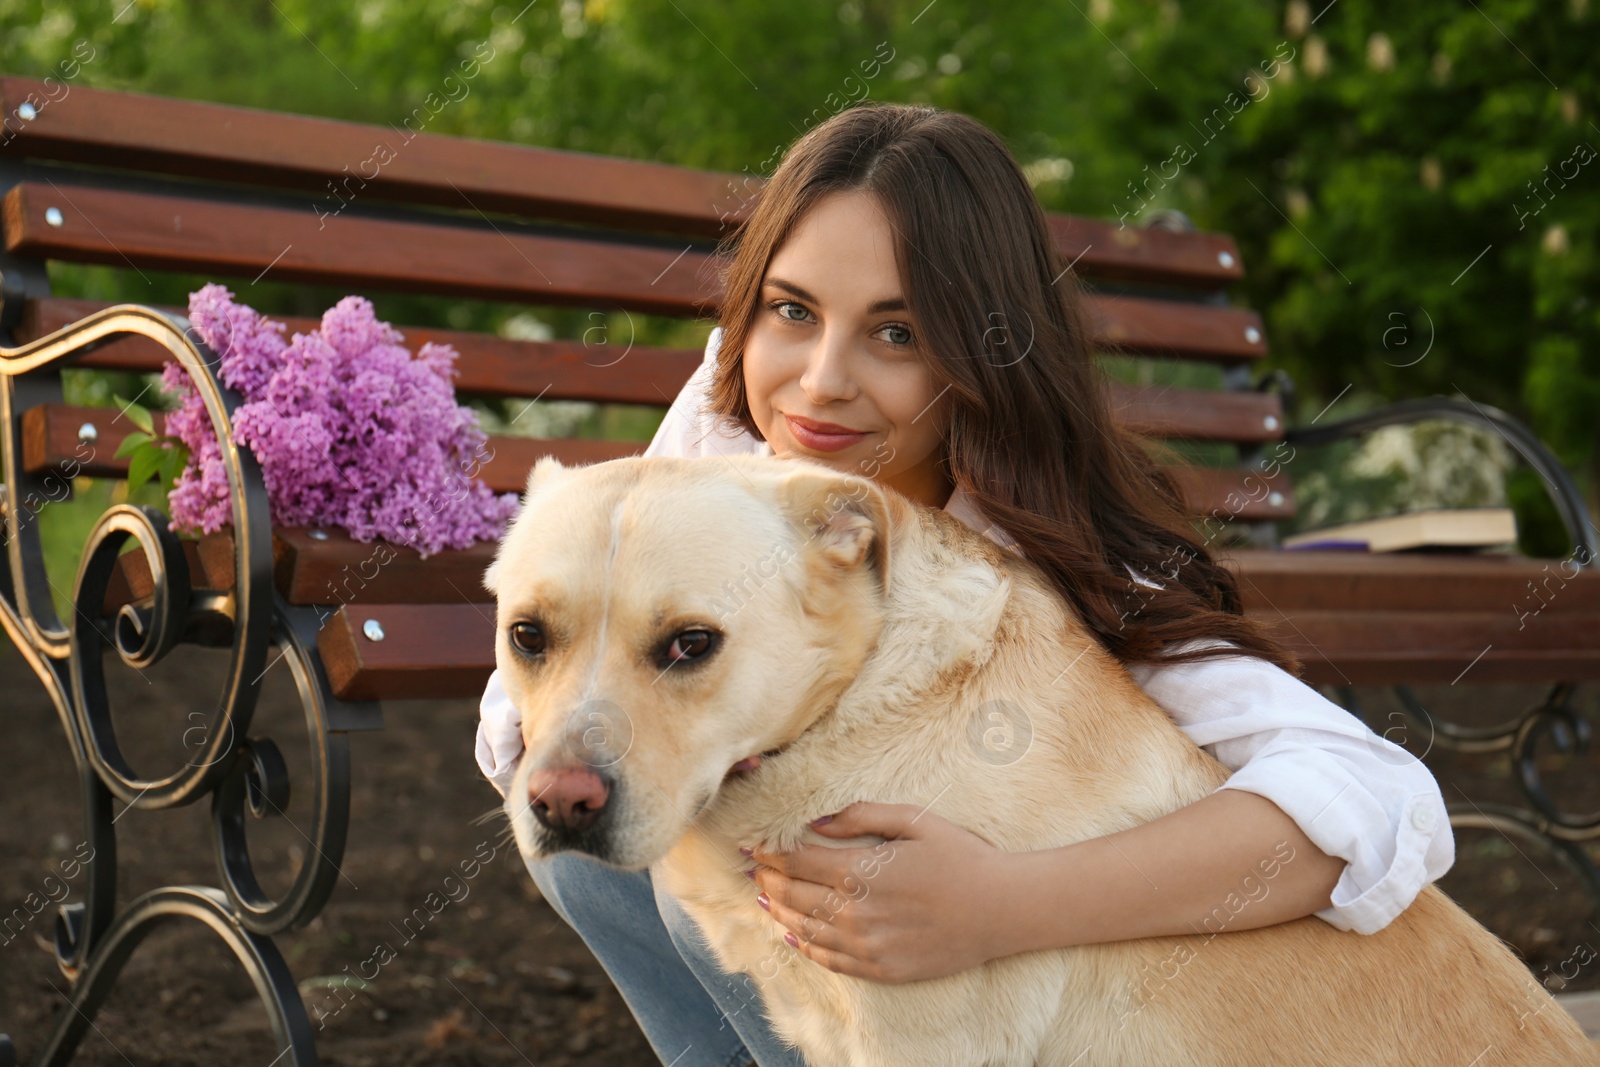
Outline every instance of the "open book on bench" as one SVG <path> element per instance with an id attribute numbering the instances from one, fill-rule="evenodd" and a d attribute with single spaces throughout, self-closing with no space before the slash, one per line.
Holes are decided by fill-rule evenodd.
<path id="1" fill-rule="evenodd" d="M 1465 550 L 1515 545 L 1517 538 L 1515 518 L 1512 509 L 1501 507 L 1422 510 L 1303 532 L 1283 539 L 1282 548 L 1293 550 L 1346 550 L 1376 552 L 1392 552 L 1410 550 Z"/>

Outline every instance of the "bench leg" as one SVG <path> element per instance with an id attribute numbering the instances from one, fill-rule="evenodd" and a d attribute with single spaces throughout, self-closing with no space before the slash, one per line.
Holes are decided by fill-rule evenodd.
<path id="1" fill-rule="evenodd" d="M 1435 748 L 1473 754 L 1505 753 L 1510 760 L 1525 805 L 1463 801 L 1445 803 L 1452 827 L 1495 830 L 1514 842 L 1521 841 L 1553 855 L 1579 879 L 1590 897 L 1596 915 L 1600 915 L 1600 873 L 1582 843 L 1600 839 L 1600 812 L 1579 814 L 1563 811 L 1544 785 L 1537 760 L 1539 744 L 1547 737 L 1558 752 L 1568 755 L 1587 753 L 1593 736 L 1590 722 L 1571 702 L 1577 683 L 1555 683 L 1544 698 L 1513 719 L 1488 727 L 1467 727 L 1452 723 L 1430 712 L 1409 686 L 1390 686 L 1402 710 L 1391 714 L 1403 720 L 1402 734 L 1426 739 L 1424 756 Z M 1352 687 L 1339 686 L 1342 705 L 1361 718 L 1360 704 Z"/>
<path id="2" fill-rule="evenodd" d="M 313 1027 L 274 936 L 301 927 L 319 914 L 339 880 L 348 824 L 350 773 L 346 732 L 382 728 L 381 713 L 375 704 L 334 699 L 316 647 L 317 616 L 314 609 L 289 605 L 274 593 L 268 505 L 259 469 L 247 450 L 231 445 L 230 416 L 239 401 L 211 375 L 217 357 L 188 335 L 187 322 L 144 307 L 112 307 L 33 345 L 0 350 L 0 451 L 5 566 L 0 567 L 0 624 L 50 694 L 74 757 L 85 810 L 85 900 L 57 907 L 54 930 L 55 960 L 69 987 L 37 1064 L 69 1063 L 128 960 L 151 931 L 176 921 L 198 922 L 227 944 L 254 984 L 280 1051 L 272 1066 L 316 1064 Z M 235 548 L 231 589 L 192 589 L 186 552 L 160 512 L 121 504 L 108 510 L 88 537 L 66 624 L 57 616 L 45 570 L 35 511 L 47 496 L 42 475 L 23 469 L 18 448 L 22 412 L 38 403 L 60 402 L 59 368 L 84 348 L 127 333 L 145 336 L 168 347 L 202 395 L 223 449 L 230 490 Z M 112 725 L 102 660 L 113 655 L 137 670 L 157 663 L 186 643 L 226 648 L 231 652 L 224 691 L 189 718 L 202 721 L 184 736 L 193 757 L 159 778 L 142 778 L 122 755 Z M 246 835 L 247 819 L 281 817 L 290 793 L 287 767 L 274 740 L 249 733 L 261 677 L 281 660 L 294 676 L 310 741 L 310 775 L 312 824 L 301 827 L 311 847 L 291 886 L 278 898 L 265 892 L 255 874 Z M 145 811 L 181 807 L 209 797 L 220 886 L 162 886 L 116 909 L 117 855 L 113 799 Z M 122 604 L 110 595 L 121 552 L 130 542 L 144 557 L 150 586 Z M 0 1034 L 0 1067 L 10 1067 L 17 1057 L 11 1041 Z"/>

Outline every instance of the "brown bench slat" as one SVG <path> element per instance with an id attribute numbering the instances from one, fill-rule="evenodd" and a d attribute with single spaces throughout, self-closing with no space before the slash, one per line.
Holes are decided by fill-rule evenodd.
<path id="1" fill-rule="evenodd" d="M 1300 611 L 1355 610 L 1370 611 L 1453 611 L 1500 612 L 1516 620 L 1527 614 L 1526 625 L 1533 627 L 1539 619 L 1570 613 L 1600 613 L 1600 570 L 1585 568 L 1574 574 L 1565 560 L 1532 558 L 1503 553 L 1299 551 L 1234 549 L 1216 552 L 1218 560 L 1239 575 L 1245 601 L 1292 614 Z"/>
<path id="2" fill-rule="evenodd" d="M 457 390 L 465 394 L 495 396 L 533 396 L 548 387 L 547 397 L 633 403 L 668 403 L 699 362 L 702 352 L 632 345 L 628 338 L 595 334 L 593 345 L 575 341 L 522 341 L 479 333 L 407 326 L 401 329 L 413 348 L 429 341 L 451 344 L 459 352 Z M 1087 307 L 1096 327 L 1095 345 L 1118 352 L 1231 362 L 1262 358 L 1267 350 L 1256 314 L 1239 309 L 1090 294 Z M 61 298 L 28 300 L 17 334 L 19 342 L 33 341 L 111 305 L 101 302 Z M 131 337 L 110 343 L 82 358 L 79 367 L 145 372 L 158 371 L 169 357 L 166 349 L 142 337 Z M 286 316 L 287 336 L 314 330 L 319 320 Z M 1261 411 L 1277 412 L 1276 400 L 1265 400 Z M 184 309 L 161 306 L 162 311 L 183 315 Z M 1253 440 L 1247 427 L 1245 437 L 1204 439 Z M 1194 394 L 1195 401 L 1212 396 L 1207 392 Z M 1259 340 L 1249 341 L 1252 328 Z"/>
<path id="3" fill-rule="evenodd" d="M 113 409 L 41 404 L 25 412 L 22 421 L 23 466 L 31 473 L 42 474 L 74 464 L 79 472 L 94 477 L 125 477 L 129 460 L 114 455 L 124 437 L 136 428 Z M 1294 510 L 1293 490 L 1283 472 L 1269 482 L 1258 472 L 1237 468 L 1173 467 L 1188 506 L 1196 515 L 1217 512 L 1251 521 L 1292 517 Z M 487 443 L 488 458 L 475 473 L 497 492 L 520 492 L 533 465 L 545 455 L 553 455 L 567 465 L 580 465 L 640 454 L 645 447 L 644 443 L 588 439 L 550 439 L 492 436 Z M 86 423 L 94 425 L 97 437 L 87 458 L 79 454 L 79 430 Z M 1268 495 L 1273 490 L 1283 495 L 1275 504 Z M 155 413 L 157 433 L 163 428 L 159 415 Z"/>
<path id="4" fill-rule="evenodd" d="M 71 106 L 44 103 L 56 96 L 34 79 L 2 78 L 0 104 L 8 140 L 1 154 L 16 158 L 47 159 L 308 191 L 306 212 L 338 210 L 326 182 L 335 178 L 346 198 L 397 201 L 714 238 L 739 217 L 760 184 L 751 177 L 563 151 L 414 132 L 420 119 L 408 130 L 74 86 Z M 1088 276 L 1219 288 L 1242 277 L 1237 247 L 1228 235 L 1140 229 L 1082 217 L 1051 215 L 1047 217 L 1063 258 Z M 39 113 L 34 120 L 22 122 L 15 109 L 32 96 Z M 380 164 L 379 143 L 391 148 L 394 157 Z"/>
<path id="5" fill-rule="evenodd" d="M 7 193 L 4 208 L 7 250 L 32 257 L 260 277 L 266 271 L 281 279 L 537 303 L 612 306 L 676 315 L 709 314 L 720 294 L 710 254 L 695 248 L 674 249 L 503 231 L 472 225 L 348 216 L 323 221 L 308 213 L 284 208 L 23 181 Z M 1091 309 L 1107 341 L 1130 352 L 1169 354 L 1234 361 L 1260 358 L 1267 354 L 1259 317 L 1250 310 L 1128 297 L 1102 297 Z M 52 207 L 61 212 L 61 226 L 50 226 L 45 213 Z"/>
<path id="6" fill-rule="evenodd" d="M 1568 578 L 1557 561 L 1488 554 L 1219 551 L 1218 558 L 1238 575 L 1246 608 L 1303 658 L 1305 680 L 1312 684 L 1450 684 L 1466 671 L 1474 683 L 1600 679 L 1600 572 L 1586 570 Z M 301 529 L 279 529 L 274 536 L 277 586 L 290 601 L 339 607 L 327 622 L 324 654 L 343 663 L 342 695 L 403 696 L 420 683 L 434 696 L 472 695 L 492 665 L 493 607 L 480 579 L 496 548 L 488 543 L 419 560 L 411 549 L 356 543 L 337 530 L 320 542 Z M 226 531 L 185 545 L 197 587 L 225 589 L 232 585 L 232 540 Z M 124 555 L 107 606 L 149 594 L 149 579 L 141 553 Z M 360 632 L 366 618 L 378 618 L 387 635 L 376 644 Z M 416 634 L 450 635 L 443 644 L 423 642 Z M 1530 581 L 1542 589 L 1539 598 L 1529 591 Z"/>
<path id="7" fill-rule="evenodd" d="M 138 428 L 113 408 L 38 405 L 23 412 L 21 437 L 24 469 L 32 473 L 42 474 L 76 464 L 78 472 L 93 477 L 125 478 L 130 461 L 114 454 L 126 436 Z M 549 439 L 490 437 L 487 446 L 489 459 L 481 464 L 480 476 L 491 488 L 501 492 L 521 491 L 533 464 L 544 455 L 553 455 L 568 465 L 586 464 L 636 454 L 645 448 L 639 443 L 584 439 Z M 86 423 L 95 427 L 95 440 L 87 459 L 79 453 L 79 431 Z M 161 412 L 151 412 L 156 433 L 164 431 L 164 418 Z"/>
<path id="8" fill-rule="evenodd" d="M 335 285 L 545 304 L 575 304 L 694 316 L 708 311 L 713 294 L 709 255 L 700 251 L 636 246 L 419 221 L 397 221 L 348 215 L 328 221 L 325 231 L 311 212 L 137 193 L 23 182 L 9 190 L 3 202 L 6 250 L 21 257 L 257 277 Z M 49 226 L 45 212 L 53 206 L 63 214 L 61 226 Z"/>
<path id="9" fill-rule="evenodd" d="M 1292 490 L 1283 473 L 1269 482 L 1258 472 L 1235 468 L 1174 467 L 1186 504 L 1196 515 L 1217 511 L 1251 521 L 1292 517 L 1294 510 Z M 595 440 L 494 437 L 488 442 L 494 456 L 478 471 L 484 483 L 499 492 L 521 492 L 532 467 L 544 455 L 554 455 L 566 465 L 593 463 L 642 453 L 646 445 L 639 443 Z M 1280 501 L 1272 504 L 1266 494 L 1274 489 L 1283 495 Z"/>
<path id="10" fill-rule="evenodd" d="M 1166 230 L 1125 227 L 1104 220 L 1052 214 L 1046 218 L 1060 258 L 1088 278 L 1222 288 L 1244 277 L 1237 247 L 1231 235 L 1207 232 L 1179 233 Z"/>
<path id="11" fill-rule="evenodd" d="M 1098 347 L 1132 354 L 1232 362 L 1262 359 L 1269 353 L 1262 321 L 1255 311 L 1241 308 L 1116 295 L 1090 293 L 1087 303 Z"/>
<path id="12" fill-rule="evenodd" d="M 463 550 L 445 550 L 422 560 L 414 549 L 383 543 L 359 543 L 339 529 L 321 531 L 327 540 L 314 539 L 309 529 L 277 527 L 274 532 L 275 584 L 287 600 L 297 604 L 481 603 L 493 600 L 483 584 L 483 575 L 498 550 L 497 542 L 481 542 Z"/>
<path id="13" fill-rule="evenodd" d="M 97 477 L 126 478 L 129 460 L 113 455 L 128 435 L 139 430 L 128 418 L 113 408 L 39 405 L 22 412 L 20 441 L 23 468 L 30 473 L 40 475 L 60 471 Z M 96 433 L 85 451 L 78 432 L 86 425 L 92 426 Z M 157 434 L 164 430 L 164 417 L 155 411 L 152 417 Z"/>
<path id="14" fill-rule="evenodd" d="M 1294 494 L 1289 479 L 1280 471 L 1275 478 L 1268 478 L 1260 472 L 1246 469 L 1187 466 L 1169 468 L 1177 477 L 1186 508 L 1194 515 L 1216 515 L 1220 520 L 1232 517 L 1246 521 L 1279 520 L 1290 518 L 1295 514 Z M 1277 502 L 1271 498 L 1272 492 L 1281 495 Z"/>
<path id="15" fill-rule="evenodd" d="M 191 589 L 230 591 L 234 586 L 233 540 L 230 532 L 204 537 L 197 541 L 185 539 L 181 542 L 189 570 Z M 143 551 L 136 550 L 123 553 L 118 557 L 104 602 L 104 609 L 109 615 L 125 604 L 150 597 L 154 589 L 148 560 Z"/>
<path id="16" fill-rule="evenodd" d="M 1521 630 L 1511 611 L 1442 613 L 1385 610 L 1360 612 L 1294 611 L 1287 614 L 1251 607 L 1248 612 L 1270 626 L 1275 636 L 1302 658 L 1302 678 L 1310 684 L 1329 685 L 1451 684 L 1458 679 L 1476 684 L 1545 681 L 1600 681 L 1600 613 L 1570 613 L 1561 617 L 1560 626 L 1529 626 Z"/>
<path id="17" fill-rule="evenodd" d="M 1301 657 L 1309 684 L 1449 684 L 1466 675 L 1475 683 L 1600 680 L 1600 572 L 1587 570 L 1569 577 L 1556 560 L 1490 555 L 1232 550 L 1217 557 L 1238 575 L 1246 608 Z M 478 690 L 492 665 L 493 610 L 480 579 L 496 548 L 488 543 L 418 561 L 413 550 L 355 542 L 336 530 L 322 543 L 303 530 L 282 529 L 274 535 L 277 585 L 290 601 L 338 606 L 325 626 L 324 655 L 343 665 L 335 683 L 342 695 L 403 696 L 419 685 L 435 696 L 471 696 Z M 232 540 L 224 531 L 185 545 L 196 587 L 226 589 L 232 586 Z M 149 575 L 141 552 L 124 554 L 107 600 L 108 609 L 149 593 Z M 366 618 L 378 618 L 388 636 L 374 644 L 360 632 Z"/>
<path id="18" fill-rule="evenodd" d="M 305 190 L 308 215 L 314 203 L 335 211 L 339 203 L 326 184 L 335 178 L 344 198 L 401 201 L 615 226 L 717 236 L 717 212 L 738 206 L 739 200 L 729 195 L 729 175 L 652 163 L 417 132 L 417 120 L 400 129 L 140 94 L 72 87 L 70 104 L 40 106 L 37 119 L 21 123 L 14 111 L 26 99 L 48 100 L 42 82 L 20 78 L 0 78 L 0 110 L 11 138 L 4 154 L 199 178 Z M 393 150 L 394 158 L 380 166 L 375 151 L 380 142 Z M 361 177 L 377 172 L 363 187 Z"/>
<path id="19" fill-rule="evenodd" d="M 585 345 L 582 341 L 524 341 L 487 334 L 425 327 L 403 326 L 406 344 L 414 350 L 428 342 L 452 345 L 458 351 L 456 388 L 462 395 L 530 397 L 571 400 L 667 406 L 702 359 L 702 350 L 629 345 L 621 338 L 614 344 Z M 140 336 L 129 336 L 108 343 L 76 361 L 79 368 L 147 373 L 160 371 L 171 358 L 166 348 Z M 33 341 L 112 305 L 102 302 L 61 298 L 29 300 L 16 334 L 20 343 Z M 317 329 L 320 320 L 290 316 L 271 316 L 286 324 L 285 338 Z M 164 311 L 186 316 L 186 309 L 162 307 Z"/>
<path id="20" fill-rule="evenodd" d="M 1108 397 L 1113 417 L 1124 427 L 1135 432 L 1166 439 L 1252 444 L 1282 440 L 1285 423 L 1278 394 L 1250 391 L 1195 390 L 1161 386 L 1137 386 L 1119 382 L 1111 382 Z"/>
<path id="21" fill-rule="evenodd" d="M 1600 613 L 1572 614 L 1559 629 L 1517 631 L 1511 613 L 1349 612 L 1297 612 L 1287 619 L 1276 611 L 1248 605 L 1247 614 L 1266 623 L 1302 660 L 1302 679 L 1311 685 L 1449 684 L 1462 676 L 1476 683 L 1600 680 Z M 477 697 L 494 665 L 494 613 L 491 605 L 456 604 L 428 605 L 346 604 L 327 620 L 319 636 L 319 645 L 336 694 L 349 699 L 381 699 L 397 697 Z M 386 636 L 375 643 L 362 633 L 368 619 L 376 619 Z"/>
<path id="22" fill-rule="evenodd" d="M 1562 560 L 1530 558 L 1509 554 L 1383 553 L 1222 549 L 1213 554 L 1238 576 L 1246 604 L 1268 612 L 1390 612 L 1394 611 L 1504 613 L 1523 627 L 1556 624 L 1563 615 L 1600 614 L 1600 570 L 1586 569 L 1570 575 Z M 438 553 L 424 561 L 406 547 L 355 542 L 340 529 L 321 531 L 326 539 L 314 538 L 308 529 L 280 527 L 273 532 L 277 587 L 290 602 L 303 604 L 378 603 L 446 603 L 489 599 L 480 579 L 497 551 L 492 541 Z M 231 588 L 233 546 L 229 530 L 202 537 L 204 586 L 221 589 Z M 148 594 L 148 579 L 135 577 L 129 581 L 136 597 Z"/>
<path id="23" fill-rule="evenodd" d="M 1281 402 L 1276 393 L 1194 390 L 1160 386 L 1140 386 L 1114 381 L 1107 384 L 1112 416 L 1133 432 L 1164 439 L 1253 444 L 1282 440 L 1284 424 Z M 586 350 L 574 343 L 502 341 L 503 345 L 530 346 L 532 360 L 512 396 L 522 396 L 531 384 L 546 380 L 550 386 L 540 399 L 588 400 L 605 403 L 626 403 L 668 407 L 699 362 L 702 353 L 673 349 L 636 349 L 625 358 L 637 361 L 626 375 L 597 374 L 582 361 L 603 358 L 603 350 Z M 77 361 L 78 368 L 150 372 L 162 366 L 153 345 L 141 338 L 108 344 Z M 470 338 L 484 337 L 493 343 L 502 339 L 464 333 L 467 340 L 457 364 L 460 371 L 456 384 L 461 394 L 481 394 L 489 391 L 470 387 L 486 380 L 478 350 Z M 416 341 L 449 339 L 443 331 L 416 331 Z M 98 421 L 99 417 L 84 409 L 87 416 Z"/>
<path id="24" fill-rule="evenodd" d="M 441 603 L 493 603 L 481 580 L 497 549 L 496 542 L 481 542 L 468 549 L 442 551 L 422 560 L 416 550 L 384 542 L 360 543 L 341 530 L 322 531 L 328 538 L 320 541 L 308 528 L 276 527 L 273 532 L 274 586 L 290 603 L 334 608 L 342 604 Z M 234 542 L 230 527 L 194 540 L 183 540 L 193 588 L 227 592 L 234 587 Z M 120 555 L 105 602 L 108 611 L 152 595 L 152 583 L 147 561 L 141 551 Z"/>
<path id="25" fill-rule="evenodd" d="M 480 695 L 494 664 L 495 611 L 492 604 L 456 604 L 412 605 L 344 605 L 324 622 L 318 634 L 318 646 L 334 693 L 343 699 L 428 698 L 466 697 Z M 377 620 L 385 638 L 373 642 L 364 632 L 368 620 Z"/>

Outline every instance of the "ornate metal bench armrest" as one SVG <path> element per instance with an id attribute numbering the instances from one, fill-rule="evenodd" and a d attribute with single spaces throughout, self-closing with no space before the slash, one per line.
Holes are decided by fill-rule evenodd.
<path id="1" fill-rule="evenodd" d="M 231 440 L 231 418 L 240 398 L 218 382 L 218 355 L 197 339 L 186 318 L 139 305 L 117 305 L 21 347 L 0 347 L 0 433 L 4 439 L 3 478 L 11 495 L 4 509 L 4 562 L 0 569 L 0 628 L 18 646 L 54 702 L 76 760 L 90 852 L 84 901 L 59 905 L 55 918 L 56 964 L 73 986 L 37 1061 L 54 1066 L 70 1060 L 127 959 L 151 929 L 176 918 L 199 922 L 218 934 L 245 968 L 263 1001 L 283 1063 L 315 1064 L 314 1036 L 302 999 L 272 937 L 305 924 L 321 910 L 339 878 L 348 821 L 349 779 L 347 731 L 381 727 L 376 707 L 333 700 L 316 650 L 314 613 L 274 596 L 268 499 L 259 467 L 247 449 Z M 39 482 L 22 463 L 18 430 L 23 410 L 61 400 L 59 369 L 97 346 L 127 335 L 143 336 L 166 348 L 190 378 L 215 433 L 229 489 L 234 548 L 231 589 L 193 590 L 183 547 L 157 509 L 113 505 L 90 532 L 71 595 L 74 610 L 64 623 L 55 610 L 29 497 Z M 144 777 L 124 758 L 113 727 L 103 662 L 114 658 L 139 671 L 174 652 L 196 614 L 225 623 L 230 655 L 221 692 L 183 737 L 194 758 L 158 777 Z M 251 818 L 281 817 L 289 802 L 288 768 L 273 740 L 249 732 L 262 676 L 282 658 L 300 696 L 310 740 L 311 851 L 281 896 L 266 891 L 255 873 L 246 830 Z M 220 888 L 171 886 L 145 894 L 118 913 L 113 800 L 148 811 L 185 806 L 212 797 L 212 837 L 223 883 Z M 129 541 L 145 554 L 152 592 L 108 615 L 107 596 L 119 555 Z M 0 1067 L 15 1052 L 0 1034 Z M 274 642 L 281 651 L 269 664 L 266 653 Z"/>
<path id="2" fill-rule="evenodd" d="M 1593 565 L 1600 553 L 1595 527 L 1589 520 L 1583 498 L 1567 470 L 1529 428 L 1501 409 L 1451 397 L 1440 396 L 1399 401 L 1325 426 L 1289 428 L 1284 439 L 1292 444 L 1319 445 L 1358 435 L 1387 426 L 1437 419 L 1461 422 L 1496 430 L 1542 479 L 1575 548 L 1584 550 L 1580 565 Z"/>

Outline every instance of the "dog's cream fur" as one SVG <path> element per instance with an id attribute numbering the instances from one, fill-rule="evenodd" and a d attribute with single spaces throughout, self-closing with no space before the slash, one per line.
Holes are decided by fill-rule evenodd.
<path id="1" fill-rule="evenodd" d="M 836 974 L 783 943 L 784 928 L 756 906 L 736 846 L 875 845 L 882 839 L 825 839 L 806 823 L 860 799 L 923 806 L 1007 851 L 1048 849 L 1142 824 L 1209 795 L 1230 773 L 1191 742 L 1084 628 L 1037 570 L 939 510 L 918 507 L 871 482 L 799 460 L 736 456 L 725 459 L 627 459 L 578 469 L 543 460 L 486 581 L 499 600 L 498 669 L 522 716 L 526 753 L 506 806 L 527 857 L 546 854 L 552 839 L 530 814 L 526 782 L 534 768 L 591 764 L 616 783 L 590 849 L 617 866 L 652 869 L 704 931 L 723 969 L 751 974 L 775 1029 L 817 1067 L 841 1065 L 1182 1065 L 1573 1064 L 1598 1062 L 1585 1036 L 1505 946 L 1432 885 L 1378 934 L 1342 932 L 1314 916 L 1258 930 L 1146 939 L 1019 953 L 945 978 L 892 984 Z M 721 630 L 724 643 L 700 665 L 663 671 L 651 651 L 695 625 Z M 984 759 L 982 709 L 1006 707 L 1026 750 Z M 549 632 L 549 650 L 535 663 L 508 644 L 507 626 L 534 618 Z M 776 749 L 753 773 L 724 777 L 739 758 Z"/>

